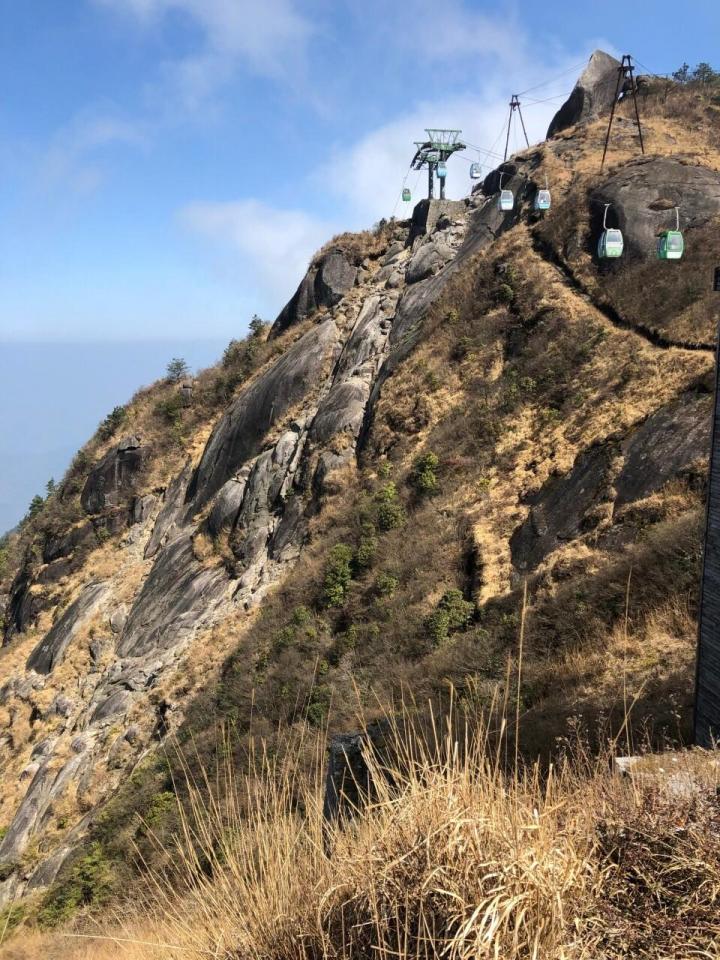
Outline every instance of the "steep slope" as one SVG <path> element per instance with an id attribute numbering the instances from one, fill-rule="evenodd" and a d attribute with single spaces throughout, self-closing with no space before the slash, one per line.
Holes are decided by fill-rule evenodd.
<path id="1" fill-rule="evenodd" d="M 171 831 L 173 814 L 158 799 L 176 788 L 160 746 L 174 732 L 210 763 L 217 752 L 216 723 L 233 722 L 239 755 L 254 736 L 273 737 L 278 725 L 348 727 L 409 685 L 418 698 L 440 697 L 453 680 L 470 710 L 489 702 L 514 648 L 524 583 L 528 590 L 528 634 L 521 707 L 532 719 L 525 750 L 549 752 L 581 713 L 594 736 L 596 717 L 621 712 L 624 696 L 636 697 L 635 718 L 655 735 L 686 733 L 717 308 L 711 299 L 709 265 L 719 261 L 720 161 L 716 132 L 718 107 L 690 90 L 644 82 L 646 157 L 638 159 L 634 127 L 622 102 L 608 170 L 598 173 L 605 123 L 591 113 L 544 143 L 512 158 L 503 171 L 518 200 L 510 215 L 496 209 L 497 171 L 465 201 L 417 205 L 411 222 L 383 224 L 374 234 L 338 238 L 320 253 L 273 328 L 229 349 L 224 364 L 187 389 L 163 383 L 133 400 L 116 435 L 106 424 L 17 544 L 0 665 L 0 743 L 4 784 L 0 807 L 0 903 L 58 881 L 42 907 L 52 919 L 84 901 L 73 888 L 72 853 L 86 836 L 122 873 L 153 854 L 136 814 L 158 809 L 156 832 Z M 680 208 L 688 255 L 678 264 L 655 261 L 652 239 L 674 205 Z M 628 255 L 621 263 L 599 263 L 593 253 L 605 202 L 626 233 Z M 549 180 L 554 208 L 545 216 L 531 209 L 534 190 Z"/>

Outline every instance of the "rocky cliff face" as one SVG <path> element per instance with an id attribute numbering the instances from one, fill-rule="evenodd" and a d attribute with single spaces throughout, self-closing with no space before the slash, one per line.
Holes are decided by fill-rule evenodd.
<path id="1" fill-rule="evenodd" d="M 125 437 L 95 440 L 59 494 L 52 521 L 38 521 L 24 544 L 8 594 L 0 679 L 0 743 L 4 775 L 0 814 L 0 904 L 53 882 L 65 861 L 130 775 L 142 769 L 166 737 L 190 722 L 191 704 L 221 683 L 210 712 L 218 720 L 228 705 L 242 728 L 248 702 L 271 726 L 308 677 L 322 670 L 321 695 L 341 701 L 353 684 L 391 696 L 407 678 L 431 695 L 450 678 L 477 691 L 501 678 L 522 580 L 530 578 L 534 645 L 525 704 L 542 716 L 566 682 L 565 712 L 591 695 L 611 697 L 595 649 L 613 637 L 629 568 L 645 571 L 634 622 L 640 647 L 652 617 L 665 616 L 656 690 L 688 669 L 691 613 L 671 621 L 659 582 L 670 571 L 680 592 L 693 577 L 709 426 L 709 390 L 715 317 L 697 271 L 719 255 L 720 157 L 700 130 L 683 157 L 673 156 L 682 121 L 668 101 L 646 97 L 648 157 L 638 161 L 631 132 L 618 134 L 613 167 L 602 179 L 595 171 L 603 123 L 592 119 L 609 105 L 603 85 L 616 62 L 597 53 L 551 132 L 583 120 L 582 128 L 518 155 L 502 168 L 517 205 L 509 215 L 496 209 L 497 171 L 464 201 L 419 203 L 410 222 L 392 222 L 372 236 L 339 239 L 320 254 L 266 337 L 244 346 L 247 369 L 239 387 L 224 374 L 176 403 L 177 387 L 158 386 L 160 400 L 136 397 Z M 625 262 L 608 267 L 593 256 L 603 203 L 610 203 L 629 245 Z M 679 205 L 689 254 L 680 264 L 659 264 L 651 258 L 654 233 Z M 353 557 L 340 572 L 342 591 L 329 602 L 317 574 L 340 537 Z M 545 217 L 531 209 L 534 190 L 549 178 L 554 208 Z M 568 681 L 572 651 L 585 643 L 587 672 Z M 199 411 L 202 392 L 230 391 L 227 403 Z M 325 701 L 309 692 L 315 713 L 285 718 L 309 723 Z M 456 593 L 468 608 L 458 621 L 451 614 Z"/>

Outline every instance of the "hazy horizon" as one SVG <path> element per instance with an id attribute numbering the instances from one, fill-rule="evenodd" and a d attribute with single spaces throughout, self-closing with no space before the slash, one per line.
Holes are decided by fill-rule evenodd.
<path id="1" fill-rule="evenodd" d="M 219 360 L 226 341 L 217 339 L 174 339 L 112 341 L 38 341 L 6 340 L 0 343 L 0 464 L 0 534 L 12 529 L 23 518 L 33 495 L 44 494 L 47 480 L 61 478 L 75 453 L 93 434 L 99 423 L 114 406 L 128 402 L 137 390 L 163 376 L 168 362 L 174 356 L 182 356 L 194 372 Z"/>

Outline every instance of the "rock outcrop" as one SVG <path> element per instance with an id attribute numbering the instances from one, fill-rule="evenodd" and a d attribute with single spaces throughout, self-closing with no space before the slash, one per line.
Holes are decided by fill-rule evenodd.
<path id="1" fill-rule="evenodd" d="M 548 138 L 580 122 L 601 115 L 612 106 L 617 86 L 619 62 L 613 57 L 600 50 L 596 50 L 592 55 L 587 66 L 578 80 L 568 99 L 557 112 L 550 124 L 547 134 Z"/>
<path id="2" fill-rule="evenodd" d="M 338 331 L 333 319 L 327 319 L 307 332 L 289 349 L 233 403 L 217 425 L 206 447 L 191 484 L 188 496 L 194 510 L 201 508 L 248 460 L 259 452 L 266 433 L 287 411 L 291 406 L 300 402 L 316 384 L 337 343 Z"/>
<path id="3" fill-rule="evenodd" d="M 288 328 L 304 320 L 320 307 L 334 307 L 354 285 L 357 274 L 357 267 L 341 249 L 331 249 L 315 262 L 301 282 L 295 294 L 281 312 L 272 327 L 271 336 L 277 336 Z"/>
<path id="4" fill-rule="evenodd" d="M 27 661 L 27 669 L 42 674 L 49 674 L 62 659 L 73 638 L 85 621 L 95 613 L 107 592 L 107 585 L 102 583 L 90 583 L 84 588 L 79 596 L 69 607 L 33 651 Z"/>
<path id="5" fill-rule="evenodd" d="M 608 226 L 618 226 L 622 230 L 628 253 L 637 257 L 654 256 L 656 237 L 661 229 L 675 229 L 675 207 L 679 207 L 681 230 L 692 230 L 707 223 L 720 214 L 720 172 L 690 162 L 686 159 L 672 158 L 641 157 L 627 164 L 603 180 L 602 184 L 592 195 L 592 235 L 597 236 L 602 228 L 603 210 L 606 203 L 611 205 L 608 215 Z"/>
<path id="6" fill-rule="evenodd" d="M 140 438 L 132 436 L 125 439 L 106 455 L 89 474 L 81 495 L 81 503 L 84 510 L 90 514 L 99 513 L 108 507 L 117 506 L 134 490 L 139 473 L 142 469 L 147 452 L 141 442 Z"/>
<path id="7" fill-rule="evenodd" d="M 0 851 L 0 904 L 52 881 L 60 865 L 128 773 L 195 712 L 190 703 L 209 672 L 231 674 L 226 658 L 240 650 L 241 688 L 233 712 L 256 690 L 260 722 L 269 728 L 274 700 L 303 702 L 306 663 L 313 659 L 332 696 L 360 675 L 369 690 L 379 675 L 389 690 L 401 674 L 424 684 L 426 670 L 451 679 L 465 669 L 491 684 L 493 663 L 502 662 L 516 583 L 526 576 L 547 598 L 575 587 L 571 565 L 588 557 L 600 567 L 602 551 L 631 549 L 667 502 L 678 512 L 696 497 L 707 443 L 709 398 L 702 342 L 673 354 L 676 344 L 642 336 L 629 320 L 610 284 L 625 282 L 639 260 L 647 267 L 655 234 L 678 203 L 689 238 L 720 214 L 720 175 L 695 158 L 654 157 L 622 164 L 599 181 L 572 166 L 585 147 L 583 129 L 521 153 L 490 174 L 464 201 L 421 201 L 409 222 L 391 222 L 372 235 L 339 239 L 315 260 L 269 334 L 237 345 L 236 357 L 177 393 L 179 421 L 170 425 L 152 391 L 126 417 L 137 434 L 107 450 L 108 437 L 90 442 L 92 470 L 73 474 L 68 495 L 13 569 L 14 585 L 6 584 L 7 672 L 0 687 L 0 746 L 14 793 L 0 813 L 6 833 Z M 352 550 L 377 551 L 377 568 L 352 568 L 352 599 L 344 609 L 325 608 L 310 580 L 322 581 L 323 550 L 338 534 Z M 612 101 L 618 61 L 596 53 L 555 123 L 553 133 L 604 111 Z M 338 738 L 331 744 L 327 816 L 335 817 L 347 772 L 362 775 L 362 737 Z M 604 202 L 609 203 L 627 238 L 628 260 L 600 267 L 590 254 Z M 461 592 L 480 612 L 437 644 L 426 628 L 441 598 Z M 532 208 L 535 187 L 562 164 L 566 196 L 554 195 L 551 215 Z M 432 497 L 416 491 L 412 463 L 437 452 Z M 398 512 L 384 528 L 377 507 L 387 493 Z M 63 795 L 70 826 L 47 826 Z M 500 185 L 515 193 L 513 211 L 497 209 Z M 308 579 L 286 577 L 309 551 Z M 25 855 L 32 837 L 44 838 L 39 859 Z M 287 618 L 271 605 L 287 599 Z M 393 589 L 407 606 L 392 608 Z"/>

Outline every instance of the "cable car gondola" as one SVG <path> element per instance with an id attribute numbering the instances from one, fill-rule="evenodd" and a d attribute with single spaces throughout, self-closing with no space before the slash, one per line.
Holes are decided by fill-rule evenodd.
<path id="1" fill-rule="evenodd" d="M 437 164 L 436 170 L 437 176 L 443 180 L 447 175 L 447 168 L 445 162 L 441 161 Z"/>
<path id="2" fill-rule="evenodd" d="M 676 206 L 676 226 L 674 230 L 664 230 L 659 233 L 657 240 L 657 255 L 658 259 L 669 260 L 676 260 L 682 258 L 684 251 L 684 239 L 679 227 L 679 210 Z"/>
<path id="3" fill-rule="evenodd" d="M 551 194 L 549 189 L 546 188 L 537 190 L 534 201 L 534 209 L 543 211 L 551 209 Z"/>
<path id="4" fill-rule="evenodd" d="M 505 211 L 511 211 L 514 207 L 514 195 L 511 189 L 502 189 L 502 181 L 505 174 L 501 172 L 499 186 L 500 188 L 497 203 L 498 210 Z"/>
<path id="5" fill-rule="evenodd" d="M 469 174 L 471 179 L 477 179 L 481 178 L 482 174 L 482 165 L 477 162 L 473 162 L 470 166 Z"/>
<path id="6" fill-rule="evenodd" d="M 598 242 L 597 252 L 599 258 L 617 258 L 622 256 L 624 249 L 624 242 L 622 232 L 618 229 L 608 228 L 606 223 L 607 217 L 607 211 L 610 205 L 609 203 L 605 205 L 603 220 L 603 229 Z"/>
<path id="7" fill-rule="evenodd" d="M 405 203 L 411 201 L 411 193 L 410 189 L 406 187 L 402 191 L 402 199 Z"/>

